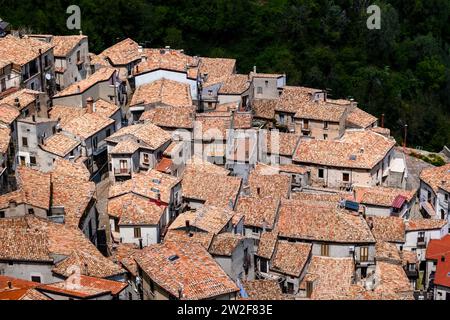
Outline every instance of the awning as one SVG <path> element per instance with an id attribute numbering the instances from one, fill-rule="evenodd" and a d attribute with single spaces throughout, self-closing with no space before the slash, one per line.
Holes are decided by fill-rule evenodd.
<path id="1" fill-rule="evenodd" d="M 396 209 L 401 209 L 406 201 L 407 200 L 405 196 L 401 195 L 398 195 L 394 200 L 392 204 L 392 207 Z"/>

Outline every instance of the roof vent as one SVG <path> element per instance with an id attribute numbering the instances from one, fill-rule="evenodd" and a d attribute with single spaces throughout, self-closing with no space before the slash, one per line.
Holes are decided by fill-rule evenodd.
<path id="1" fill-rule="evenodd" d="M 179 256 L 177 255 L 173 255 L 169 257 L 168 260 L 172 262 L 173 262 L 179 259 Z"/>
<path id="2" fill-rule="evenodd" d="M 156 184 L 161 184 L 161 180 L 157 178 L 153 179 L 152 178 L 152 182 Z"/>
<path id="3" fill-rule="evenodd" d="M 155 193 L 160 193 L 160 190 L 156 188 L 151 188 L 151 191 Z"/>
<path id="4" fill-rule="evenodd" d="M 350 155 L 349 160 L 356 161 L 357 157 L 356 155 Z"/>

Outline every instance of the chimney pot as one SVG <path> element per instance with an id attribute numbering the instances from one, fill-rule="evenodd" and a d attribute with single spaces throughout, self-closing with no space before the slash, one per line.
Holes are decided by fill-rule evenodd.
<path id="1" fill-rule="evenodd" d="M 92 114 L 94 111 L 94 101 L 92 97 L 88 97 L 86 101 L 87 113 Z"/>
<path id="2" fill-rule="evenodd" d="M 8 289 L 12 289 L 12 282 L 10 281 L 7 282 L 8 288 Z"/>

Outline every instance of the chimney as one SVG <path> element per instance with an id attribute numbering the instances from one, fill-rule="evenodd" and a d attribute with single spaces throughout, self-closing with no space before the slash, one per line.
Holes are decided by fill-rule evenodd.
<path id="1" fill-rule="evenodd" d="M 446 259 L 445 255 L 442 255 L 441 258 L 441 262 L 445 262 L 446 260 Z"/>
<path id="2" fill-rule="evenodd" d="M 81 92 L 81 88 L 78 84 L 77 89 L 77 93 L 80 93 Z"/>
<path id="3" fill-rule="evenodd" d="M 79 31 L 80 36 L 84 35 L 83 34 L 82 30 Z"/>
<path id="4" fill-rule="evenodd" d="M 261 192 L 261 188 L 259 187 L 257 187 L 257 195 L 260 196 Z"/>
<path id="5" fill-rule="evenodd" d="M 14 100 L 14 106 L 19 109 L 20 109 L 20 102 L 18 97 L 17 96 Z"/>
<path id="6" fill-rule="evenodd" d="M 36 120 L 36 116 L 34 115 L 32 115 L 32 122 L 34 122 L 35 124 Z"/>
<path id="7" fill-rule="evenodd" d="M 94 111 L 94 101 L 92 97 L 88 97 L 90 98 L 87 98 L 86 102 L 87 112 L 88 114 L 92 114 Z"/>
<path id="8" fill-rule="evenodd" d="M 12 282 L 10 281 L 7 282 L 8 289 L 12 289 Z"/>
<path id="9" fill-rule="evenodd" d="M 384 120 L 385 116 L 384 112 L 381 116 L 381 127 L 384 128 Z"/>
<path id="10" fill-rule="evenodd" d="M 85 275 L 87 275 L 88 277 L 89 273 L 88 264 L 86 263 L 84 263 L 84 267 Z"/>
<path id="11" fill-rule="evenodd" d="M 186 233 L 189 234 L 190 232 L 190 222 L 191 221 L 187 220 L 185 222 L 186 229 Z"/>
<path id="12" fill-rule="evenodd" d="M 141 237 L 139 240 L 139 247 L 142 251 L 143 247 L 143 241 Z"/>

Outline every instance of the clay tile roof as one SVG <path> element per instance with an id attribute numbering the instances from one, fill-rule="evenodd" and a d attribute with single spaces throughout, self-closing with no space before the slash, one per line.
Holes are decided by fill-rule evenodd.
<path id="1" fill-rule="evenodd" d="M 128 140 L 123 140 L 119 142 L 116 146 L 111 149 L 110 154 L 134 154 L 141 146 L 136 140 L 130 139 L 126 139 Z"/>
<path id="2" fill-rule="evenodd" d="M 279 240 L 276 246 L 275 253 L 271 261 L 271 270 L 272 270 L 295 277 L 299 277 L 310 257 L 312 246 L 312 244 L 302 243 L 291 243 L 287 241 Z"/>
<path id="3" fill-rule="evenodd" d="M 129 136 L 133 138 L 140 143 L 143 143 L 143 147 L 155 150 L 162 146 L 164 144 L 171 140 L 171 135 L 167 132 L 150 122 L 145 122 L 147 123 L 132 125 L 133 126 L 124 127 L 107 138 L 107 141 L 115 142 L 119 142 L 123 136 Z"/>
<path id="4" fill-rule="evenodd" d="M 362 187 L 356 186 L 354 188 L 355 198 L 356 202 L 372 205 L 380 206 L 393 207 L 394 201 L 399 196 L 403 196 L 407 202 L 410 202 L 416 194 L 417 190 L 405 190 L 397 188 L 379 187 L 381 186 L 373 187 Z"/>
<path id="5" fill-rule="evenodd" d="M 192 158 L 187 161 L 186 166 L 185 173 L 188 172 L 196 173 L 203 174 L 201 173 L 208 174 L 221 175 L 228 176 L 231 172 L 223 167 L 213 164 L 194 155 Z"/>
<path id="6" fill-rule="evenodd" d="M 133 95 L 130 106 L 145 104 L 163 104 L 171 106 L 191 106 L 192 102 L 191 93 L 189 84 L 187 84 L 163 78 L 138 87 Z"/>
<path id="7" fill-rule="evenodd" d="M 188 78 L 195 79 L 197 78 L 199 60 L 185 54 L 180 50 L 151 48 L 152 49 L 144 49 L 145 60 L 144 58 L 135 69 L 135 74 L 141 74 L 154 71 L 161 69 L 173 71 L 187 73 Z"/>
<path id="8" fill-rule="evenodd" d="M 195 211 L 189 211 L 179 215 L 171 225 L 169 228 L 171 230 L 182 229 L 186 229 L 186 221 L 189 221 L 190 226 L 197 229 L 215 234 L 219 233 L 226 228 L 226 227 L 230 222 L 234 214 L 234 212 L 229 209 L 206 205 L 200 208 Z"/>
<path id="9" fill-rule="evenodd" d="M 283 300 L 288 299 L 282 293 L 280 286 L 276 280 L 249 280 L 242 282 L 244 288 L 248 296 L 248 300 Z"/>
<path id="10" fill-rule="evenodd" d="M 185 242 L 169 242 L 162 244 L 152 245 L 144 248 L 141 254 L 136 257 L 137 263 L 148 276 L 165 290 L 175 297 L 185 300 L 197 300 L 213 298 L 222 295 L 236 293 L 239 289 L 204 248 L 200 244 Z"/>
<path id="11" fill-rule="evenodd" d="M 50 194 L 51 190 L 50 183 L 50 174 L 41 172 L 27 167 L 22 166 L 17 168 L 18 184 L 19 188 L 23 193 L 26 203 L 33 206 L 44 209 L 48 210 L 50 207 Z"/>
<path id="12" fill-rule="evenodd" d="M 412 251 L 406 251 L 404 250 L 400 252 L 401 254 L 402 262 L 403 266 L 406 266 L 408 264 L 417 264 L 419 261 L 417 255 L 417 253 Z"/>
<path id="13" fill-rule="evenodd" d="M 51 42 L 54 47 L 54 56 L 57 57 L 65 57 L 69 55 L 78 45 L 82 40 L 87 39 L 87 36 L 79 35 L 72 35 L 70 36 L 53 36 Z"/>
<path id="14" fill-rule="evenodd" d="M 191 129 L 194 127 L 195 115 L 195 106 L 165 106 L 163 107 L 158 107 L 144 112 L 139 120 L 144 121 L 149 121 L 158 126 L 168 128 L 180 128 Z"/>
<path id="15" fill-rule="evenodd" d="M 116 121 L 107 117 L 102 116 L 95 113 L 90 114 L 88 113 L 83 114 L 83 115 L 73 119 L 65 124 L 61 124 L 63 130 L 71 133 L 83 139 L 87 139 L 95 134 L 111 125 Z"/>
<path id="16" fill-rule="evenodd" d="M 6 154 L 10 145 L 11 137 L 11 131 L 8 127 L 4 127 L 0 125 L 0 154 Z"/>
<path id="17" fill-rule="evenodd" d="M 206 81 L 202 84 L 205 88 L 212 85 L 223 82 L 227 77 L 233 74 L 236 67 L 236 59 L 217 58 L 213 58 L 201 57 L 200 61 L 199 70 L 201 75 L 207 74 Z"/>
<path id="18" fill-rule="evenodd" d="M 10 105 L 6 104 L 1 104 L 2 102 L 0 99 L 0 123 L 2 122 L 8 125 L 9 125 L 13 122 L 19 117 L 20 113 L 16 108 Z"/>
<path id="19" fill-rule="evenodd" d="M 33 216 L 27 216 L 25 217 L 0 219 L 0 259 L 5 260 L 28 261 L 53 262 L 53 256 L 60 256 L 64 258 L 56 267 L 54 271 L 61 275 L 68 276 L 71 274 L 68 270 L 73 270 L 73 266 L 80 266 L 81 273 L 103 277 L 108 277 L 121 274 L 125 271 L 103 256 L 78 228 L 70 227 Z"/>
<path id="20" fill-rule="evenodd" d="M 52 107 L 52 108 L 49 112 L 50 118 L 56 120 L 60 119 L 60 122 L 61 126 L 67 125 L 69 123 L 75 118 L 81 116 L 86 113 L 84 109 L 82 108 L 73 107 L 67 106 L 56 105 Z"/>
<path id="21" fill-rule="evenodd" d="M 81 250 L 75 250 L 64 260 L 56 265 L 51 271 L 56 274 L 68 277 L 73 273 L 74 266 L 80 269 L 81 274 L 101 278 L 108 278 L 125 273 L 123 269 L 108 259 L 102 256 L 100 252 L 94 255 L 90 252 Z"/>
<path id="22" fill-rule="evenodd" d="M 81 144 L 80 142 L 65 135 L 61 133 L 57 133 L 49 138 L 45 140 L 45 141 L 41 148 L 46 151 L 57 155 L 61 157 L 64 157 Z"/>
<path id="23" fill-rule="evenodd" d="M 213 233 L 200 231 L 196 232 L 188 232 L 185 230 L 179 230 L 169 229 L 165 237 L 165 241 L 178 242 L 195 242 L 201 245 L 207 250 L 209 249 L 214 238 L 215 234 Z"/>
<path id="24" fill-rule="evenodd" d="M 250 71 L 250 77 L 253 78 L 279 78 L 285 76 L 285 74 L 278 74 L 260 73 L 256 73 L 252 71 L 251 73 Z"/>
<path id="25" fill-rule="evenodd" d="M 21 89 L 10 94 L 3 98 L 1 101 L 2 104 L 6 104 L 13 107 L 16 107 L 15 104 L 17 98 L 20 105 L 18 109 L 20 111 L 32 103 L 36 101 L 37 96 L 41 94 L 41 92 L 36 91 L 28 89 Z"/>
<path id="26" fill-rule="evenodd" d="M 377 262 L 382 261 L 393 263 L 401 264 L 402 262 L 402 258 L 398 249 L 396 245 L 392 243 L 382 241 L 378 241 L 375 246 L 375 258 Z"/>
<path id="27" fill-rule="evenodd" d="M 243 236 L 237 234 L 227 233 L 222 233 L 215 236 L 209 248 L 208 252 L 214 256 L 232 256 L 234 251 L 244 238 Z"/>
<path id="28" fill-rule="evenodd" d="M 85 79 L 78 82 L 74 83 L 57 94 L 53 97 L 56 98 L 63 97 L 73 95 L 84 93 L 88 89 L 101 82 L 109 81 L 113 77 L 117 70 L 113 68 L 101 68 L 89 77 Z"/>
<path id="29" fill-rule="evenodd" d="M 272 197 L 266 197 L 262 198 L 258 197 L 241 197 L 238 202 L 237 206 L 236 211 L 243 214 L 245 217 L 244 224 L 247 226 L 252 226 L 257 227 L 264 228 L 264 226 L 268 229 L 273 229 L 278 211 L 279 203 L 279 199 Z"/>
<path id="30" fill-rule="evenodd" d="M 342 297 L 348 295 L 352 284 L 352 278 L 354 274 L 354 263 L 352 258 L 334 258 L 317 256 L 313 256 L 310 264 L 308 268 L 307 274 L 302 282 L 302 286 L 308 281 L 313 281 L 313 291 L 310 299 L 319 300 L 331 300 L 342 299 Z"/>
<path id="31" fill-rule="evenodd" d="M 441 229 L 447 225 L 449 223 L 445 220 L 437 219 L 425 219 L 419 218 L 417 219 L 410 219 L 410 220 L 406 222 L 406 231 L 413 231 L 430 230 Z"/>
<path id="32" fill-rule="evenodd" d="M 356 108 L 351 111 L 348 115 L 346 120 L 347 124 L 348 125 L 356 127 L 365 129 L 371 126 L 376 122 L 377 122 L 377 118 L 361 109 L 356 107 Z"/>
<path id="33" fill-rule="evenodd" d="M 340 140 L 313 140 L 301 141 L 294 155 L 294 160 L 298 162 L 311 164 L 350 168 L 371 169 L 383 159 L 386 155 L 397 143 L 393 140 L 371 131 L 359 130 L 348 130 Z"/>
<path id="34" fill-rule="evenodd" d="M 270 260 L 272 258 L 277 242 L 277 233 L 273 231 L 271 232 L 266 232 L 262 233 L 260 239 L 257 252 L 256 253 L 257 256 Z"/>
<path id="35" fill-rule="evenodd" d="M 187 170 L 184 174 L 182 183 L 183 193 L 183 197 L 203 201 L 207 204 L 215 206 L 228 207 L 232 204 L 234 205 L 241 189 L 242 179 L 237 177 L 227 176 L 220 174 L 213 174 L 205 172 L 200 172 L 196 170 Z M 210 181 L 214 181 L 213 185 Z"/>
<path id="36" fill-rule="evenodd" d="M 248 181 L 248 185 L 250 190 L 250 194 L 254 196 L 266 197 L 269 196 L 280 198 L 288 198 L 290 193 L 291 185 L 291 179 L 289 176 L 280 174 L 260 174 L 254 171 L 250 175 Z"/>
<path id="37" fill-rule="evenodd" d="M 382 217 L 374 216 L 367 218 L 369 224 L 373 226 L 371 230 L 374 236 L 377 241 L 393 242 L 398 243 L 405 243 L 405 224 L 402 218 L 393 216 L 389 217 Z"/>
<path id="38" fill-rule="evenodd" d="M 137 195 L 129 193 L 109 200 L 108 203 L 108 215 L 119 218 L 119 225 L 158 225 L 165 210 L 166 206 L 160 206 L 155 203 Z"/>
<path id="39" fill-rule="evenodd" d="M 426 259 L 435 260 L 439 259 L 444 255 L 450 252 L 450 235 L 447 235 L 440 239 L 431 239 L 428 245 L 426 252 Z"/>
<path id="40" fill-rule="evenodd" d="M 126 65 L 141 59 L 142 55 L 139 51 L 139 44 L 128 38 L 121 41 L 106 49 L 98 56 L 97 60 L 109 59 L 113 65 Z"/>
<path id="41" fill-rule="evenodd" d="M 295 114 L 299 109 L 301 105 L 311 102 L 312 98 L 312 94 L 316 92 L 321 92 L 321 90 L 302 87 L 285 86 L 282 93 L 280 97 L 277 101 L 277 103 L 275 107 L 275 111 L 285 112 Z"/>
<path id="42" fill-rule="evenodd" d="M 234 112 L 233 123 L 233 128 L 236 129 L 251 129 L 252 125 L 253 117 L 251 113 Z"/>
<path id="43" fill-rule="evenodd" d="M 296 192 L 291 194 L 291 199 L 294 200 L 304 201 L 315 202 L 326 203 L 328 202 L 335 206 L 343 199 L 347 196 L 343 193 L 312 193 L 300 192 Z"/>
<path id="44" fill-rule="evenodd" d="M 0 276 L 0 300 L 52 300 L 35 289 L 38 287 L 42 285 L 39 283 L 33 282 L 7 276 Z"/>
<path id="45" fill-rule="evenodd" d="M 223 82 L 222 86 L 219 90 L 219 94 L 234 95 L 239 95 L 245 92 L 245 91 L 249 89 L 250 85 L 250 81 L 248 75 L 238 74 L 232 74 L 227 77 Z"/>
<path id="46" fill-rule="evenodd" d="M 207 141 L 214 140 L 218 141 L 222 140 L 226 140 L 227 136 L 227 131 L 231 129 L 232 123 L 232 119 L 230 113 L 226 112 L 220 114 L 216 112 L 211 112 L 209 113 L 197 114 L 195 123 L 194 124 L 194 140 L 200 140 Z"/>
<path id="47" fill-rule="evenodd" d="M 381 298 L 384 299 L 383 296 L 384 295 L 400 294 L 411 295 L 413 291 L 409 280 L 401 264 L 394 264 L 386 262 L 379 261 L 376 265 L 376 270 L 375 275 L 378 281 L 378 284 L 375 288 L 374 292 L 381 295 Z"/>
<path id="48" fill-rule="evenodd" d="M 169 205 L 172 190 L 181 180 L 170 175 L 159 172 L 156 170 L 151 169 L 151 170 L 134 174 L 131 179 L 121 183 L 117 183 L 110 187 L 109 192 L 109 199 L 123 195 L 128 193 L 132 193 L 149 199 L 157 200 L 159 194 L 162 202 Z"/>
<path id="49" fill-rule="evenodd" d="M 267 131 L 265 135 L 266 139 L 266 143 L 263 144 L 263 151 L 269 153 L 269 154 L 285 156 L 292 157 L 300 141 L 300 137 L 298 134 L 290 133 L 284 133 L 278 132 L 275 134 L 268 132 Z"/>
<path id="50" fill-rule="evenodd" d="M 120 243 L 115 248 L 110 258 L 114 263 L 118 263 L 120 265 L 133 275 L 137 276 L 138 273 L 136 261 L 134 260 L 133 256 L 141 251 L 133 244 L 128 244 Z"/>
<path id="51" fill-rule="evenodd" d="M 94 112 L 99 115 L 106 117 L 111 117 L 117 113 L 120 109 L 118 106 L 111 102 L 102 99 L 98 99 L 94 104 Z"/>
<path id="52" fill-rule="evenodd" d="M 390 136 L 390 129 L 381 127 L 376 126 L 378 127 L 373 127 L 369 129 L 375 132 L 385 136 Z"/>
<path id="53" fill-rule="evenodd" d="M 307 101 L 300 104 L 295 114 L 294 118 L 304 119 L 308 119 L 324 121 L 335 122 L 340 122 L 343 117 L 345 116 L 347 108 L 346 107 L 328 103 L 323 101 L 317 102 L 311 101 Z"/>
<path id="54" fill-rule="evenodd" d="M 41 41 L 29 38 L 20 38 L 9 35 L 5 37 L 0 39 L 0 55 L 2 59 L 10 61 L 17 65 L 22 66 L 35 59 L 39 57 L 39 50 L 42 50 L 42 53 L 45 53 L 53 48 L 51 44 Z"/>
<path id="55" fill-rule="evenodd" d="M 252 104 L 252 109 L 254 113 L 254 117 L 269 120 L 271 120 L 275 118 L 275 109 L 277 102 L 277 100 L 261 99 L 255 99 Z"/>
<path id="56" fill-rule="evenodd" d="M 420 179 L 427 184 L 432 188 L 433 188 L 434 192 L 437 192 L 439 187 L 444 187 L 444 190 L 450 190 L 450 163 L 440 167 L 432 167 L 423 169 L 420 175 Z"/>
<path id="57" fill-rule="evenodd" d="M 335 207 L 312 205 L 308 205 L 302 201 L 284 200 L 281 205 L 277 229 L 280 235 L 285 237 L 309 240 L 348 243 L 374 243 L 375 240 L 366 222 L 361 216 L 348 213 Z"/>

